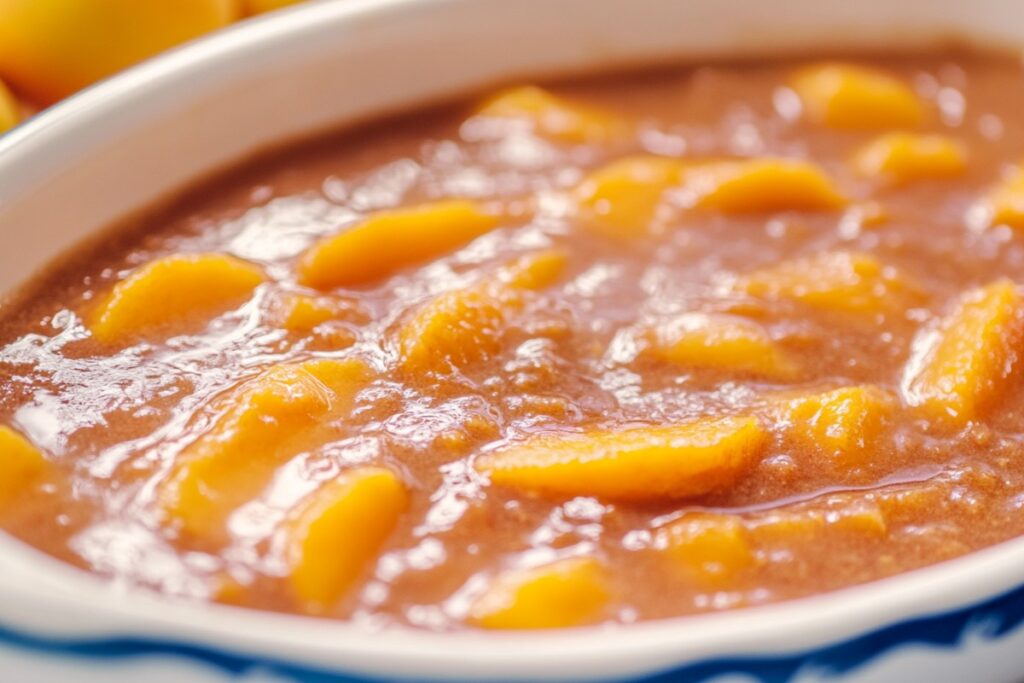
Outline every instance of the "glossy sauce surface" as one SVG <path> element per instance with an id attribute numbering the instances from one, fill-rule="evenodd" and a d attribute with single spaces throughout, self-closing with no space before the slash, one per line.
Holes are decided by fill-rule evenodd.
<path id="1" fill-rule="evenodd" d="M 954 557 L 1024 533 L 1024 399 L 1018 379 L 1024 314 L 1015 283 L 1024 283 L 1024 182 L 1014 201 L 1014 167 L 1024 159 L 1024 69 L 1008 56 L 943 54 L 856 59 L 828 68 L 818 61 L 700 66 L 600 78 L 536 91 L 506 91 L 505 98 L 416 114 L 271 156 L 198 190 L 53 274 L 0 324 L 0 421 L 14 436 L 0 441 L 1 475 L 26 483 L 0 498 L 0 524 L 13 535 L 79 567 L 172 594 L 267 609 L 433 629 L 538 627 L 642 620 L 768 603 L 853 585 Z M 814 108 L 820 69 L 854 65 L 894 78 L 920 106 L 852 89 L 861 127 Z M 169 268 L 169 289 L 150 278 L 137 308 L 112 311 L 112 289 L 161 259 L 226 254 L 229 260 Z M 43 460 L 15 469 L 15 438 L 26 440 Z M 368 236 L 326 248 L 331 237 L 363 228 Z M 897 130 L 914 138 L 878 141 Z"/>

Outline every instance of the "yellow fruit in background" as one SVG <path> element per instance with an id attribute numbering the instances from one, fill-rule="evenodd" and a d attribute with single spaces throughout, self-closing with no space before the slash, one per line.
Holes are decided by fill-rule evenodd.
<path id="1" fill-rule="evenodd" d="M 0 81 L 0 134 L 16 125 L 20 119 L 19 104 L 4 84 Z"/>
<path id="2" fill-rule="evenodd" d="M 0 0 L 0 77 L 4 78 L 17 90 L 42 103 L 52 103 L 100 79 L 173 46 L 229 24 L 240 16 L 239 0 Z"/>
<path id="3" fill-rule="evenodd" d="M 304 1 L 302 0 L 243 0 L 245 12 L 246 15 L 249 16 L 277 10 Z"/>

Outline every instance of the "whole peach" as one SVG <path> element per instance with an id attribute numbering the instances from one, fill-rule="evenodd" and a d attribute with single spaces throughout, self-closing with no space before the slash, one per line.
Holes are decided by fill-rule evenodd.
<path id="1" fill-rule="evenodd" d="M 96 81 L 172 46 L 226 25 L 241 15 L 240 0 L 0 0 L 0 75 L 16 90 L 42 104 L 50 104 Z"/>

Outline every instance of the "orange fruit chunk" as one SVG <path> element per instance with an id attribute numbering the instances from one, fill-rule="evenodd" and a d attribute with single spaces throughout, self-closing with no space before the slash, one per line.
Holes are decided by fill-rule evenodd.
<path id="1" fill-rule="evenodd" d="M 290 568 L 288 580 L 295 595 L 309 612 L 321 612 L 340 600 L 365 571 L 392 532 L 408 506 L 408 493 L 404 484 L 390 470 L 374 467 L 361 467 L 343 473 L 312 494 L 292 515 L 285 528 L 288 543 L 286 553 Z"/>
<path id="2" fill-rule="evenodd" d="M 532 569 L 507 571 L 499 575 L 486 592 L 473 602 L 468 617 L 471 622 L 488 629 L 528 629 L 561 628 L 587 624 L 598 620 L 610 599 L 610 591 L 605 571 L 596 559 L 581 557 L 561 560 Z"/>
<path id="3" fill-rule="evenodd" d="M 748 417 L 703 418 L 687 424 L 633 428 L 613 431 L 593 431 L 580 434 L 548 434 L 533 437 L 519 444 L 480 456 L 475 463 L 476 468 L 489 476 L 493 484 L 513 487 L 552 497 L 592 496 L 604 499 L 630 501 L 652 501 L 684 498 L 704 494 L 734 483 L 760 453 L 769 436 L 756 419 Z"/>

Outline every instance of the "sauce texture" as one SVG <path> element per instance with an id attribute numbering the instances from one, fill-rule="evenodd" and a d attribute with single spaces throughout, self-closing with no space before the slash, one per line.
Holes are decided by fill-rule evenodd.
<path id="1" fill-rule="evenodd" d="M 859 584 L 952 558 L 1024 534 L 1024 288 L 1024 69 L 1018 58 L 952 52 L 911 56 L 689 66 L 540 87 L 512 87 L 472 103 L 409 115 L 262 158 L 177 200 L 53 272 L 0 318 L 0 527 L 46 552 L 99 575 L 177 596 L 386 626 L 399 623 L 427 629 L 552 627 L 638 621 L 776 602 Z"/>

